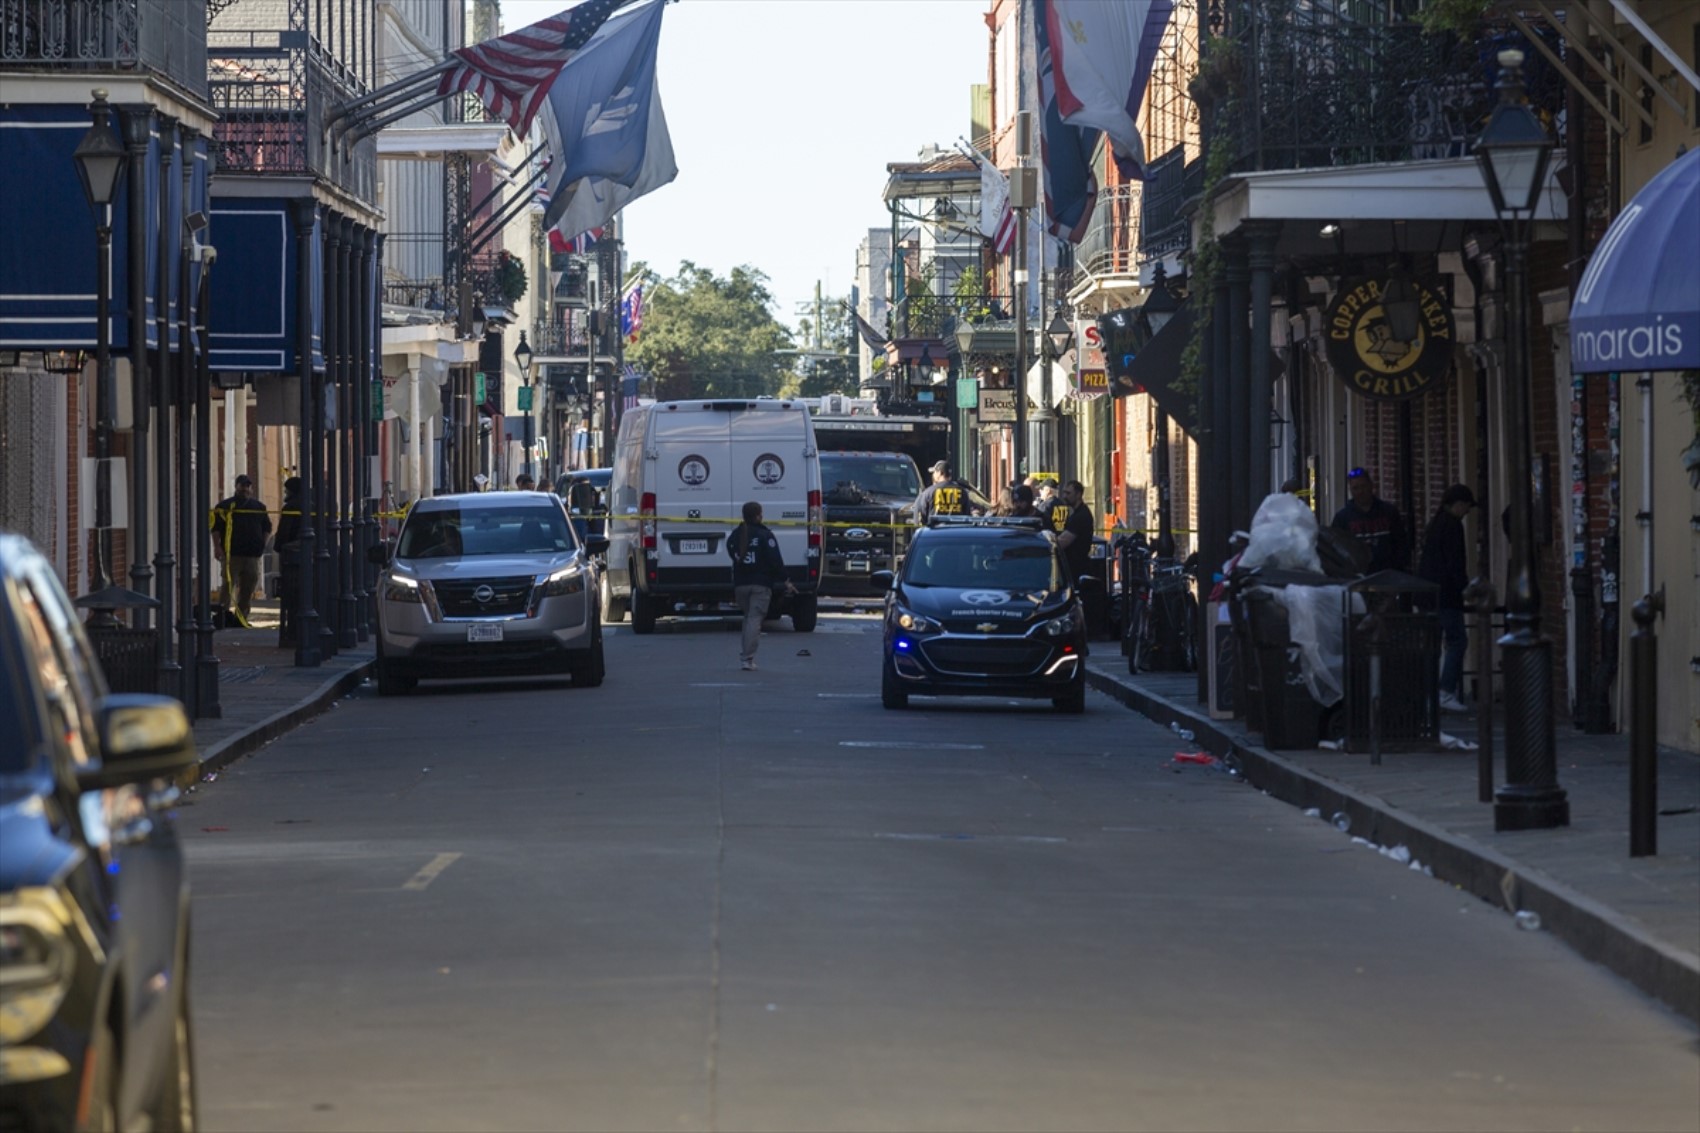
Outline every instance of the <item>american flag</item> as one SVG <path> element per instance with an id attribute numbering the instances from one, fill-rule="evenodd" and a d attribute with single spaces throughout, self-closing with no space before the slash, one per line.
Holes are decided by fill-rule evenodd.
<path id="1" fill-rule="evenodd" d="M 639 286 L 632 289 L 623 299 L 621 312 L 622 332 L 629 344 L 635 344 L 640 337 L 643 319 L 643 288 Z"/>
<path id="2" fill-rule="evenodd" d="M 445 96 L 456 91 L 474 91 L 491 114 L 507 123 L 523 137 L 561 69 L 624 0 L 587 0 L 577 6 L 512 33 L 453 51 L 455 65 L 441 77 L 437 94 Z"/>
<path id="3" fill-rule="evenodd" d="M 629 363 L 624 365 L 622 385 L 622 412 L 637 408 L 639 404 L 639 394 L 641 374 Z"/>

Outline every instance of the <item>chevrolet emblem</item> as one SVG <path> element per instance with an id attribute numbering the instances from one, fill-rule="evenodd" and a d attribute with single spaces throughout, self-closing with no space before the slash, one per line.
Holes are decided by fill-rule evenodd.
<path id="1" fill-rule="evenodd" d="M 998 623 L 980 623 L 975 626 L 977 631 L 983 634 L 987 634 L 995 632 L 998 628 Z"/>

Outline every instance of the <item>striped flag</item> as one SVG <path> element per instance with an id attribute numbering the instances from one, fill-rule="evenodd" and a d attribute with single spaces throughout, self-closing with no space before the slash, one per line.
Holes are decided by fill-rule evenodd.
<path id="1" fill-rule="evenodd" d="M 550 229 L 548 233 L 550 251 L 559 254 L 587 254 L 593 250 L 597 242 L 601 239 L 603 232 L 602 227 L 596 227 L 569 239 L 565 237 L 556 229 Z"/>
<path id="2" fill-rule="evenodd" d="M 980 165 L 982 180 L 980 233 L 992 241 L 994 251 L 1000 256 L 1008 254 L 1014 240 L 1016 225 L 1011 205 L 1008 179 L 999 169 L 976 154 L 975 159 Z"/>
<path id="3" fill-rule="evenodd" d="M 641 284 L 628 292 L 622 302 L 621 316 L 622 332 L 628 344 L 634 344 L 639 340 L 643 319 L 643 290 Z"/>
<path id="4" fill-rule="evenodd" d="M 454 65 L 439 81 L 437 94 L 445 96 L 458 90 L 475 92 L 493 116 L 508 123 L 517 134 L 524 136 L 561 69 L 624 0 L 587 0 L 581 4 L 515 32 L 453 51 Z"/>
<path id="5" fill-rule="evenodd" d="M 640 375 L 630 363 L 624 366 L 621 389 L 622 395 L 621 412 L 637 408 L 639 404 Z"/>

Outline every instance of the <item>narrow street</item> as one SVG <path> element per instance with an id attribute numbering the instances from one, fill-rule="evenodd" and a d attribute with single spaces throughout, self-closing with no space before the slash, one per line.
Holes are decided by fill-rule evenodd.
<path id="1" fill-rule="evenodd" d="M 1085 717 L 1057 716 L 1046 702 L 916 700 L 903 714 L 879 707 L 877 619 L 833 613 L 809 636 L 780 623 L 763 639 L 758 673 L 739 673 L 734 622 L 665 622 L 650 638 L 610 629 L 606 685 L 585 690 L 557 680 L 428 685 L 415 696 L 380 701 L 368 688 L 200 788 L 182 812 L 196 888 L 193 978 L 204 1127 L 217 1130 L 724 1129 L 1691 1129 L 1700 1071 L 1692 1028 L 1550 938 L 1210 768 L 1171 765 L 1176 737 L 1093 692 Z"/>

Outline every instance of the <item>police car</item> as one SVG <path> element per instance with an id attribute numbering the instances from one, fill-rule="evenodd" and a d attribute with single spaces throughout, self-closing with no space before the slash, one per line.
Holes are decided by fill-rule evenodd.
<path id="1" fill-rule="evenodd" d="M 1060 712 L 1084 712 L 1087 638 L 1079 594 L 1067 574 L 1054 534 L 1042 518 L 936 517 L 916 533 L 900 572 L 876 572 L 875 581 L 886 590 L 882 669 L 882 702 L 887 709 L 906 708 L 910 695 L 1048 698 Z"/>

